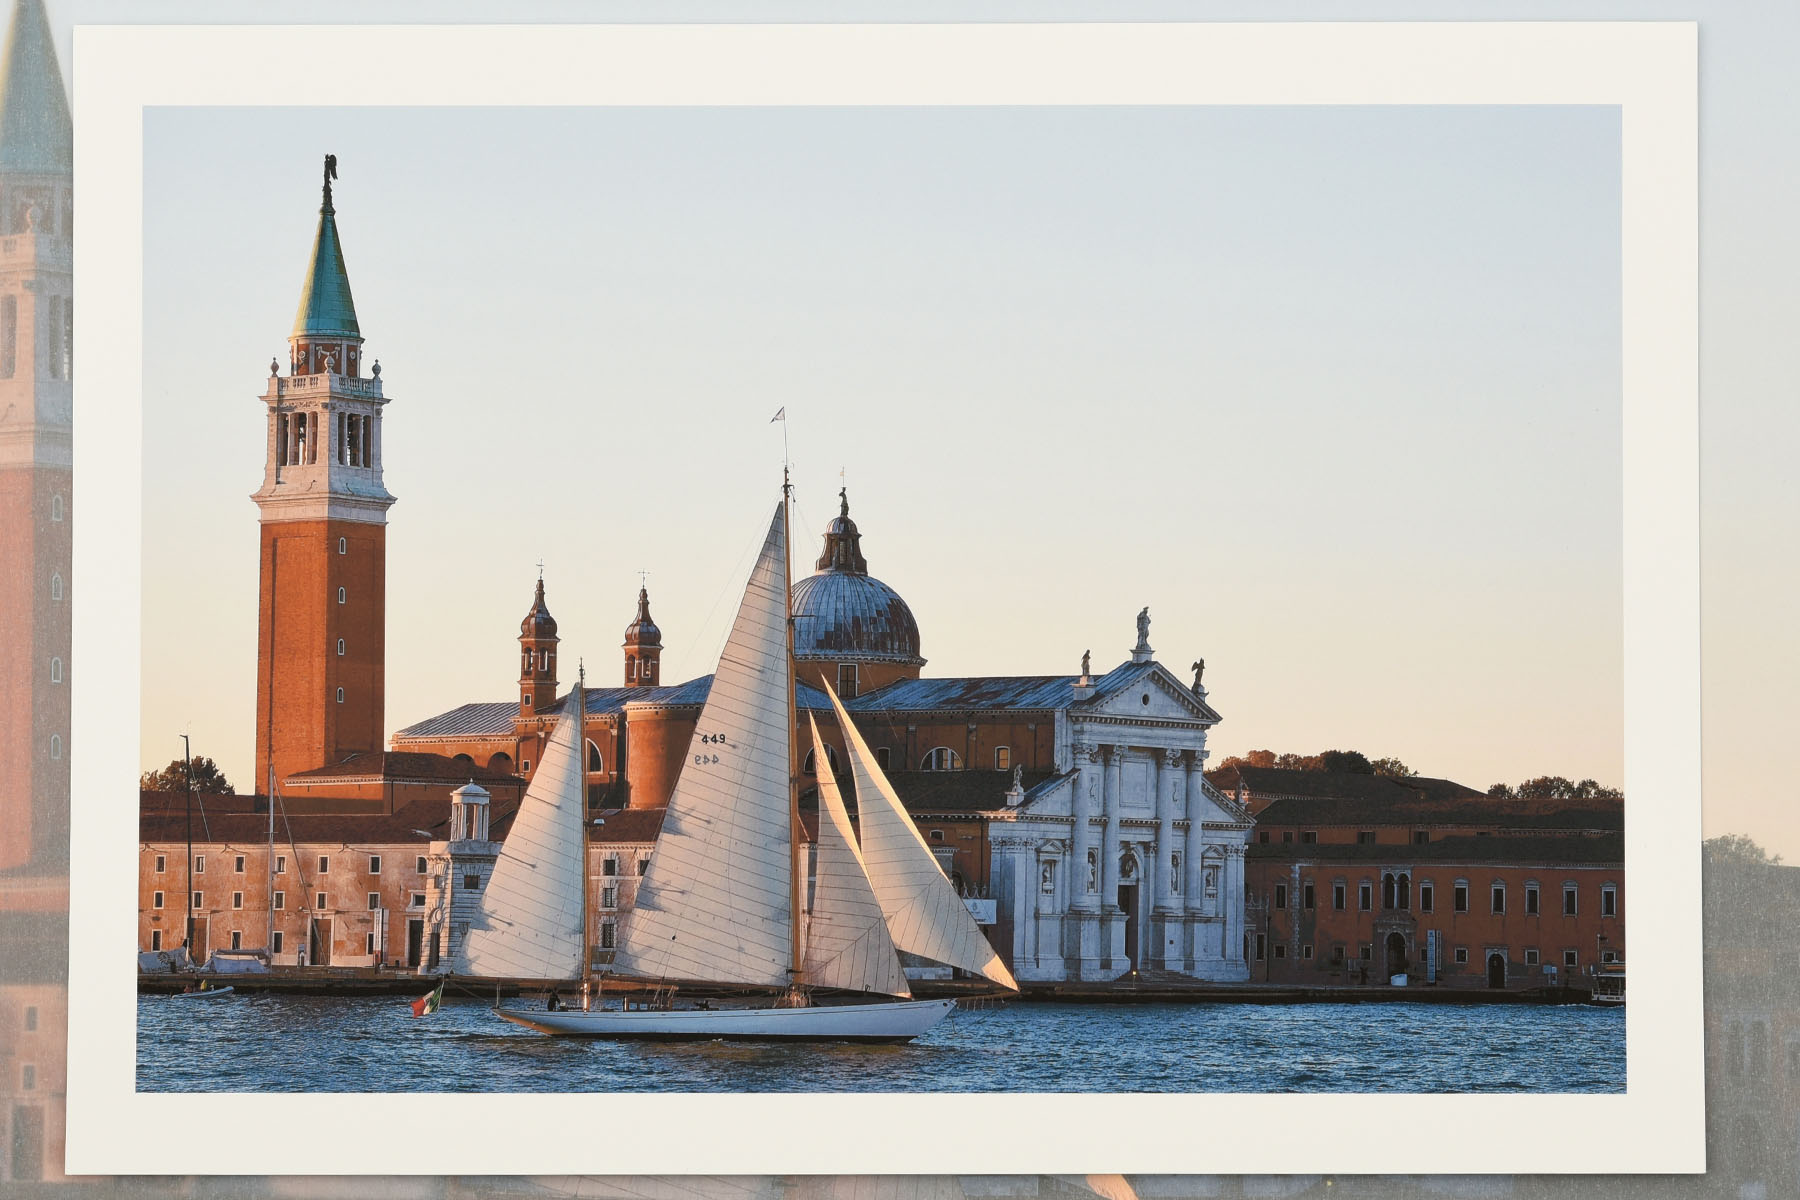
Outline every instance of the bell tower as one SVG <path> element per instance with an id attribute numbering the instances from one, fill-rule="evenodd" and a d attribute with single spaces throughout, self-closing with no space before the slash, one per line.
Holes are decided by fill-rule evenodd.
<path id="1" fill-rule="evenodd" d="M 288 375 L 273 361 L 262 400 L 268 410 L 264 481 L 252 498 L 258 504 L 261 535 L 255 789 L 266 790 L 272 769 L 276 778 L 341 761 L 352 754 L 383 749 L 386 511 L 395 501 L 382 484 L 382 411 L 386 404 L 378 362 L 362 374 L 363 345 L 340 245 L 332 194 L 337 159 L 325 156 L 323 194 L 312 253 L 290 342 Z"/>
<path id="2" fill-rule="evenodd" d="M 659 629 L 654 622 L 649 610 L 646 584 L 641 586 L 636 616 L 625 632 L 623 647 L 624 651 L 624 682 L 627 687 L 652 686 L 660 683 L 660 654 L 662 647 Z"/>
<path id="3" fill-rule="evenodd" d="M 0 869 L 59 868 L 67 862 L 70 752 L 72 456 L 72 129 L 64 87 L 41 0 L 15 0 L 0 62 L 0 567 L 0 782 Z"/>
<path id="4" fill-rule="evenodd" d="M 556 701 L 557 622 L 547 609 L 544 582 L 540 571 L 533 604 L 521 624 L 519 639 L 521 649 L 520 718 L 533 717 Z"/>

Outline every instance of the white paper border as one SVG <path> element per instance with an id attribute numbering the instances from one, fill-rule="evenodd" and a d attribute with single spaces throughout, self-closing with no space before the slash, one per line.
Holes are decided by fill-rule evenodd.
<path id="1" fill-rule="evenodd" d="M 76 170 L 83 223 L 74 258 L 84 329 L 75 377 L 78 533 L 74 550 L 73 798 L 67 1165 L 69 1174 L 200 1172 L 249 1175 L 306 1165 L 341 1174 L 948 1173 L 1670 1173 L 1703 1171 L 1699 694 L 1697 27 L 1691 23 L 673 26 L 82 26 L 75 33 Z M 160 105 L 832 105 L 1590 104 L 1622 107 L 1625 791 L 1637 986 L 1629 1003 L 1626 1094 L 1609 1096 L 1119 1095 L 418 1095 L 179 1095 L 135 1093 L 135 917 L 140 660 L 143 108 Z M 367 1130 L 331 1141 L 329 1160 L 294 1159 L 293 1129 Z"/>

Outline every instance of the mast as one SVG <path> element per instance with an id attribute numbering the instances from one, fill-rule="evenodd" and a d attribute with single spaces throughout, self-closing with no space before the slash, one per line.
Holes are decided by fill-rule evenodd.
<path id="1" fill-rule="evenodd" d="M 186 826 L 187 848 L 186 924 L 183 945 L 192 966 L 193 900 L 192 877 L 193 871 L 192 828 L 192 804 L 193 794 L 192 783 L 191 750 L 189 735 L 183 733 L 182 738 L 184 745 L 184 761 L 186 785 Z"/>
<path id="2" fill-rule="evenodd" d="M 803 956 L 801 910 L 804 897 L 805 876 L 800 867 L 800 822 L 797 797 L 798 771 L 795 730 L 797 702 L 794 669 L 795 633 L 791 594 L 791 486 L 789 465 L 784 461 L 783 492 L 783 540 L 784 562 L 782 583 L 786 610 L 786 676 L 787 714 L 786 734 L 788 739 L 790 844 L 788 859 L 792 882 L 790 938 L 791 944 L 791 981 L 797 987 L 802 981 Z"/>
<path id="3" fill-rule="evenodd" d="M 576 745 L 579 775 L 581 782 L 581 813 L 582 827 L 581 850 L 582 890 L 582 965 L 583 1009 L 587 1009 L 591 998 L 593 956 L 590 851 L 590 820 L 587 815 L 587 759 L 585 729 L 585 663 L 578 659 L 578 682 L 572 698 L 577 705 Z"/>

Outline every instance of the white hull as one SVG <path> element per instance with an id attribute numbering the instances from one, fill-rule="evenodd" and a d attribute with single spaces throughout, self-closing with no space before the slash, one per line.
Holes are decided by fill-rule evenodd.
<path id="1" fill-rule="evenodd" d="M 232 994 L 235 989 L 228 985 L 222 987 L 210 988 L 188 992 L 171 993 L 172 998 L 199 999 L 207 999 Z"/>
<path id="2" fill-rule="evenodd" d="M 953 998 L 792 1008 L 553 1011 L 497 1007 L 494 1012 L 502 1018 L 545 1034 L 621 1039 L 712 1039 L 901 1042 L 916 1038 L 938 1024 L 956 1004 Z"/>

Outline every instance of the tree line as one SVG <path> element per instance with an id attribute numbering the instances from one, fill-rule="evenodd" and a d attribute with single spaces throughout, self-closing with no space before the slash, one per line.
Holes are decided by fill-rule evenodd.
<path id="1" fill-rule="evenodd" d="M 1395 756 L 1372 758 L 1362 752 L 1353 750 L 1328 750 L 1315 754 L 1277 753 L 1264 749 L 1224 758 L 1218 768 L 1251 767 L 1372 775 L 1400 779 L 1416 777 L 1420 774 Z M 1498 799 L 1521 800 L 1585 800 L 1618 801 L 1623 799 L 1622 790 L 1603 785 L 1592 779 L 1573 781 L 1561 776 L 1544 775 L 1528 779 L 1516 785 L 1497 782 L 1487 789 L 1487 795 Z"/>

